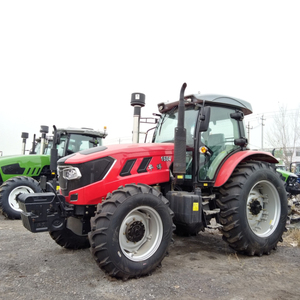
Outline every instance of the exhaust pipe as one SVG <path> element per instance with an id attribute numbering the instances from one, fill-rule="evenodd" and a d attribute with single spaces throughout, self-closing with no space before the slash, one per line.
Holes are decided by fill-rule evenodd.
<path id="1" fill-rule="evenodd" d="M 26 143 L 26 139 L 27 139 L 29 135 L 27 132 L 23 132 L 21 133 L 22 143 L 22 147 L 21 154 L 25 155 Z"/>
<path id="2" fill-rule="evenodd" d="M 41 142 L 40 155 L 43 155 L 45 150 L 45 145 L 46 135 L 48 132 L 48 128 L 49 130 L 48 126 L 45 126 L 41 125 L 40 129 L 41 127 L 40 131 L 42 134 L 41 138 Z"/>
<path id="3" fill-rule="evenodd" d="M 58 145 L 60 141 L 58 136 L 57 129 L 55 125 L 53 125 L 53 134 L 54 134 L 53 138 L 53 142 L 50 154 L 50 169 L 53 174 L 54 171 L 56 175 L 57 166 L 58 156 L 57 144 Z"/>
<path id="4" fill-rule="evenodd" d="M 175 127 L 174 150 L 174 154 L 173 173 L 176 175 L 177 179 L 183 179 L 183 176 L 186 172 L 186 161 L 185 163 L 186 157 L 186 130 L 184 127 L 185 108 L 184 101 L 184 92 L 187 85 L 188 84 L 184 83 L 181 88 L 180 94 L 180 98 L 178 108 L 178 123 L 176 129 Z"/>
<path id="5" fill-rule="evenodd" d="M 141 112 L 141 108 L 145 106 L 145 95 L 141 93 L 132 93 L 131 98 L 131 106 L 135 107 L 134 108 L 133 123 L 133 140 L 132 138 L 133 143 L 139 143 L 140 123 Z"/>
<path id="6" fill-rule="evenodd" d="M 36 141 L 36 134 L 34 134 L 32 144 L 32 148 L 30 152 L 28 153 L 31 154 L 37 154 L 35 153 Z"/>

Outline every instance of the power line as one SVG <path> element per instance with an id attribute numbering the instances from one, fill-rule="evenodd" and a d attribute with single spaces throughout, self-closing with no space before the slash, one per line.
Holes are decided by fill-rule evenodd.
<path id="1" fill-rule="evenodd" d="M 250 130 L 253 129 L 253 126 L 250 126 L 250 122 L 248 120 L 248 125 L 246 127 L 248 134 L 248 144 L 250 144 Z"/>
<path id="2" fill-rule="evenodd" d="M 261 115 L 264 115 L 268 117 L 272 118 L 281 113 L 283 111 L 273 111 L 271 112 L 266 112 L 253 114 L 245 116 L 245 119 L 250 120 L 250 121 L 254 119 L 260 118 Z M 291 110 L 286 110 L 286 115 L 289 116 L 297 116 L 297 110 L 299 109 L 289 109 Z"/>

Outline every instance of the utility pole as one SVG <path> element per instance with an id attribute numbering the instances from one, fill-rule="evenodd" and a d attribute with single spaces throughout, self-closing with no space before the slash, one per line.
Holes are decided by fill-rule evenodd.
<path id="1" fill-rule="evenodd" d="M 248 125 L 246 127 L 248 135 L 248 145 L 250 145 L 250 130 L 253 129 L 253 126 L 250 127 L 250 121 L 248 121 Z"/>
<path id="2" fill-rule="evenodd" d="M 262 124 L 261 131 L 261 148 L 263 151 L 263 126 L 265 126 L 264 122 L 266 119 L 265 120 L 264 115 L 262 115 L 261 120 L 262 121 L 261 126 Z"/>

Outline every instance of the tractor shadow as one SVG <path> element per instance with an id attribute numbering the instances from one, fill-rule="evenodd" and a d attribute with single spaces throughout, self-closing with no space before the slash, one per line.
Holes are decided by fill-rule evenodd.
<path id="1" fill-rule="evenodd" d="M 221 233 L 217 230 L 206 230 L 205 232 L 201 232 L 196 236 L 191 236 L 187 237 L 177 236 L 175 233 L 173 237 L 174 242 L 170 245 L 170 255 L 174 254 L 179 255 L 193 254 L 201 252 L 201 255 L 204 255 L 211 259 L 215 259 L 219 256 L 227 256 L 235 253 L 235 251 L 229 247 L 227 243 L 223 241 Z"/>

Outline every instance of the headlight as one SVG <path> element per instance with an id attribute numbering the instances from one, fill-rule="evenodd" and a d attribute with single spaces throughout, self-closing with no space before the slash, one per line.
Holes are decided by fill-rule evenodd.
<path id="1" fill-rule="evenodd" d="M 62 173 L 63 178 L 67 180 L 71 180 L 80 179 L 82 176 L 80 170 L 76 167 L 71 167 L 63 169 L 63 175 Z"/>

